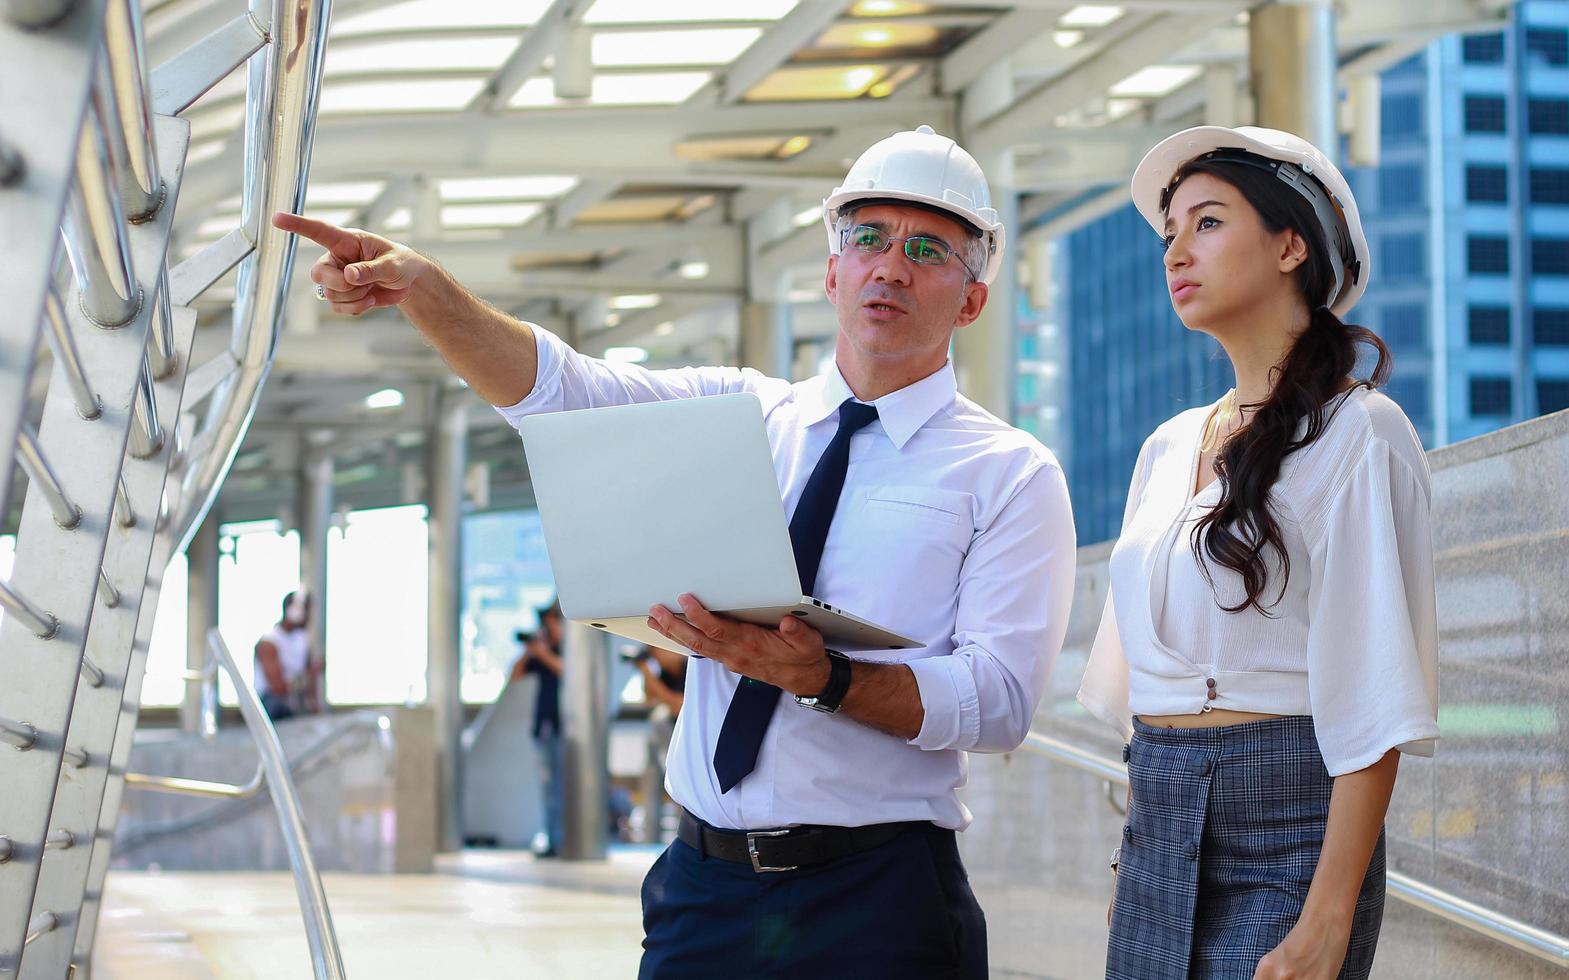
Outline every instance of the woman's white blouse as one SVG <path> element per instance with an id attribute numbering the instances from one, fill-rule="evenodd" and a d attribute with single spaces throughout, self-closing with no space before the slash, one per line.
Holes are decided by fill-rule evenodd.
<path id="1" fill-rule="evenodd" d="M 1131 736 L 1131 716 L 1195 713 L 1214 708 L 1282 715 L 1310 715 L 1328 771 L 1336 776 L 1366 768 L 1390 749 L 1431 756 L 1437 738 L 1438 654 L 1429 472 L 1420 441 L 1400 408 L 1386 397 L 1359 387 L 1326 407 L 1326 428 L 1314 442 L 1287 457 L 1268 500 L 1285 539 L 1290 576 L 1283 591 L 1277 559 L 1264 595 L 1269 616 L 1252 607 L 1238 613 L 1225 612 L 1216 597 L 1235 607 L 1245 594 L 1239 574 L 1206 560 L 1213 589 L 1192 550 L 1193 523 L 1219 499 L 1219 480 L 1194 495 L 1201 433 L 1213 406 L 1196 407 L 1165 422 L 1145 443 L 1135 468 L 1121 533 L 1110 560 L 1110 593 L 1078 697 L 1090 712 Z"/>

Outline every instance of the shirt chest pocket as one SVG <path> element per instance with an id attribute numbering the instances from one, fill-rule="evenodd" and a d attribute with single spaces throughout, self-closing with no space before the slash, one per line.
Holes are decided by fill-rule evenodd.
<path id="1" fill-rule="evenodd" d="M 973 536 L 973 498 L 969 493 L 916 486 L 881 486 L 869 489 L 862 503 L 864 517 L 869 534 L 890 567 L 906 569 L 924 578 L 929 576 L 951 588 Z"/>

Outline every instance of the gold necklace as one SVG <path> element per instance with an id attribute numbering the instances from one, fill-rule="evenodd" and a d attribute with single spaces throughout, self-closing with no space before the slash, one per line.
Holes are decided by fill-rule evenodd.
<path id="1" fill-rule="evenodd" d="M 1206 426 L 1200 447 L 1202 453 L 1215 454 L 1230 435 L 1231 422 L 1237 414 L 1236 395 L 1235 389 L 1231 389 L 1220 401 Z"/>

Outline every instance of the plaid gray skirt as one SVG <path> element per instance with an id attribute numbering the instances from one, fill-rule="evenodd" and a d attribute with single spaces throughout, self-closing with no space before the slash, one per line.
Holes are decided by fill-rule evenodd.
<path id="1" fill-rule="evenodd" d="M 1108 947 L 1107 980 L 1251 980 L 1258 962 L 1283 940 L 1300 916 L 1323 842 L 1333 782 L 1321 757 L 1310 717 L 1291 717 L 1209 729 L 1156 729 L 1137 721 L 1128 753 L 1132 803 L 1124 829 Z M 1364 980 L 1370 972 L 1382 919 L 1385 887 L 1384 837 L 1381 833 L 1362 885 L 1341 980 Z"/>

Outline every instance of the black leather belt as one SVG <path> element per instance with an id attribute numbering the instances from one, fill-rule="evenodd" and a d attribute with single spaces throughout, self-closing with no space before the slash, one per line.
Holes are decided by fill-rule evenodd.
<path id="1" fill-rule="evenodd" d="M 885 823 L 859 827 L 801 826 L 775 830 L 745 831 L 724 830 L 707 826 L 683 810 L 679 821 L 678 838 L 705 856 L 751 866 L 757 872 L 788 871 L 825 863 L 880 846 L 913 829 L 931 829 L 933 824 L 918 822 Z"/>

